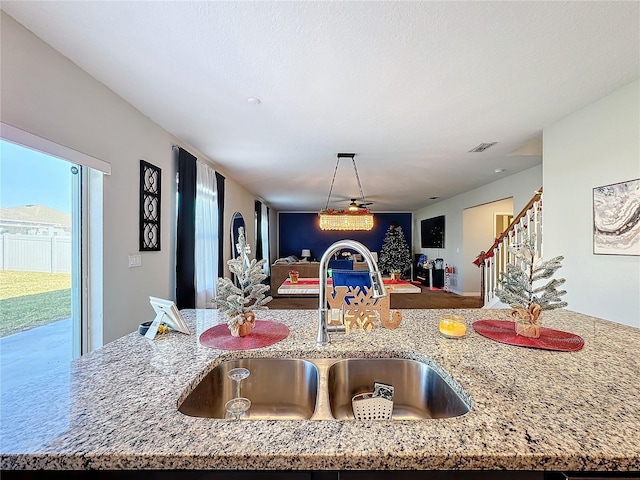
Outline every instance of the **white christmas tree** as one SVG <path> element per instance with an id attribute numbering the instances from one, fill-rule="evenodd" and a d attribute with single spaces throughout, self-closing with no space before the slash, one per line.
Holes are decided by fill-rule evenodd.
<path id="1" fill-rule="evenodd" d="M 528 309 L 534 304 L 540 305 L 540 311 L 566 307 L 568 302 L 561 301 L 560 297 L 568 292 L 561 290 L 556 289 L 565 282 L 565 278 L 557 279 L 552 279 L 541 285 L 535 285 L 540 281 L 550 279 L 561 266 L 561 262 L 565 257 L 557 256 L 548 261 L 539 258 L 535 232 L 524 236 L 520 245 L 509 245 L 509 250 L 515 257 L 518 265 L 509 262 L 506 266 L 506 272 L 501 272 L 498 282 L 500 288 L 496 289 L 496 294 L 503 303 L 508 304 L 513 308 L 521 308 Z"/>
<path id="2" fill-rule="evenodd" d="M 402 226 L 391 224 L 388 229 L 379 255 L 378 266 L 381 272 L 398 272 L 403 273 L 410 269 L 411 263 L 411 258 L 409 246 L 402 231 Z"/>
<path id="3" fill-rule="evenodd" d="M 244 314 L 256 310 L 269 309 L 265 305 L 272 300 L 272 296 L 266 296 L 265 292 L 269 289 L 268 285 L 262 283 L 266 276 L 263 269 L 266 259 L 256 260 L 248 260 L 248 246 L 245 239 L 244 228 L 240 226 L 238 243 L 236 247 L 238 254 L 235 258 L 228 260 L 229 270 L 236 276 L 237 284 L 227 278 L 219 278 L 216 304 L 219 310 L 228 317 L 228 324 L 230 329 L 237 324 L 241 325 L 245 322 Z"/>

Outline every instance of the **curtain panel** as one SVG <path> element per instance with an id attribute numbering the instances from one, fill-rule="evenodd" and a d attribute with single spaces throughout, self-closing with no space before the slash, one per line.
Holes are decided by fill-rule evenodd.
<path id="1" fill-rule="evenodd" d="M 260 201 L 256 200 L 254 204 L 255 210 L 256 252 L 255 258 L 258 260 L 263 259 L 267 260 L 263 267 L 264 272 L 269 278 L 270 272 L 269 237 L 269 208 Z"/>
<path id="2" fill-rule="evenodd" d="M 262 202 L 256 200 L 254 203 L 254 217 L 255 221 L 256 243 L 256 250 L 255 257 L 257 261 L 263 258 L 262 232 L 261 228 L 262 220 Z"/>
<path id="3" fill-rule="evenodd" d="M 225 196 L 225 177 L 219 173 L 215 172 L 217 192 L 218 218 L 218 233 L 219 231 L 218 240 L 218 271 L 219 276 L 224 276 L 224 256 L 222 253 L 224 250 L 224 235 L 221 233 L 224 232 L 224 218 Z"/>
<path id="4" fill-rule="evenodd" d="M 196 280 L 195 284 L 196 294 L 196 308 L 213 308 L 213 302 L 215 298 L 218 273 L 218 258 L 219 254 L 218 243 L 218 213 L 216 175 L 214 170 L 204 163 L 197 161 L 197 178 L 195 224 L 195 270 Z"/>
<path id="5" fill-rule="evenodd" d="M 269 209 L 266 205 L 262 204 L 261 209 L 262 223 L 261 221 L 262 239 L 262 250 L 263 256 L 267 261 L 264 266 L 264 271 L 269 278 L 270 274 L 270 251 L 269 244 L 270 246 L 269 223 Z"/>
<path id="6" fill-rule="evenodd" d="M 196 192 L 196 157 L 180 147 L 175 146 L 173 155 L 177 156 L 178 168 L 178 199 L 176 253 L 176 304 L 178 309 L 195 308 L 195 214 Z"/>

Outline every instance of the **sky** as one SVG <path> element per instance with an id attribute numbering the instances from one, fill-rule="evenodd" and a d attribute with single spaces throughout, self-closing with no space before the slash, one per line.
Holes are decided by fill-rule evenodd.
<path id="1" fill-rule="evenodd" d="M 72 163 L 4 141 L 0 139 L 0 207 L 8 208 L 29 205 L 42 205 L 65 212 L 71 212 L 71 171 Z"/>

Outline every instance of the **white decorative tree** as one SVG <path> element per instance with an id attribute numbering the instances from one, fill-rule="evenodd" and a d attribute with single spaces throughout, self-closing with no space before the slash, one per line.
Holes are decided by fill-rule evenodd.
<path id="1" fill-rule="evenodd" d="M 561 301 L 560 297 L 568 292 L 562 290 L 558 292 L 557 288 L 565 282 L 565 278 L 557 279 L 552 279 L 541 285 L 536 285 L 539 281 L 550 279 L 561 266 L 562 256 L 557 256 L 546 262 L 538 255 L 536 237 L 534 232 L 524 236 L 520 245 L 509 245 L 509 250 L 520 264 L 507 263 L 505 272 L 501 272 L 498 282 L 500 288 L 497 289 L 496 294 L 503 303 L 508 304 L 513 308 L 521 308 L 528 309 L 534 304 L 539 305 L 541 311 L 566 307 L 568 302 Z"/>
<path id="2" fill-rule="evenodd" d="M 392 223 L 387 230 L 380 253 L 378 262 L 378 266 L 381 272 L 397 272 L 404 273 L 411 268 L 411 258 L 409 246 L 406 240 L 401 226 Z"/>
<path id="3" fill-rule="evenodd" d="M 265 305 L 272 300 L 272 296 L 266 296 L 265 293 L 270 287 L 262 282 L 266 277 L 263 268 L 266 259 L 256 260 L 248 260 L 248 246 L 245 239 L 244 228 L 240 226 L 238 243 L 236 247 L 238 254 L 235 258 L 228 260 L 229 269 L 235 276 L 237 280 L 237 285 L 231 279 L 219 277 L 216 304 L 219 310 L 228 317 L 227 323 L 233 336 L 240 336 L 239 330 L 242 325 L 249 323 L 250 327 L 243 329 L 248 333 L 252 327 L 255 320 L 254 310 L 260 310 L 269 309 Z"/>

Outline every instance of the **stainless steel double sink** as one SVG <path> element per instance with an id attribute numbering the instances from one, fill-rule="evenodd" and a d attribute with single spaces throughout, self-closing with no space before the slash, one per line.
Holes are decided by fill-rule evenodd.
<path id="1" fill-rule="evenodd" d="M 234 396 L 234 382 L 226 376 L 230 369 L 242 367 L 250 370 L 250 376 L 241 382 L 241 395 L 252 400 L 248 418 L 254 420 L 354 420 L 351 402 L 353 395 L 372 391 L 375 381 L 394 386 L 393 420 L 415 420 L 456 417 L 465 414 L 471 409 L 470 401 L 465 399 L 433 368 L 425 362 L 404 358 L 350 358 L 344 359 L 246 358 L 226 361 L 216 366 L 188 395 L 178 408 L 183 414 L 196 417 L 225 418 L 225 403 Z"/>

